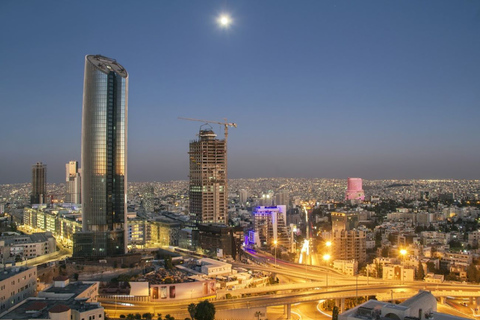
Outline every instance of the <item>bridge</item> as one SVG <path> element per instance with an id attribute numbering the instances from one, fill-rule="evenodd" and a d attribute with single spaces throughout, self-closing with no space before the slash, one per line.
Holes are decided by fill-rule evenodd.
<path id="1" fill-rule="evenodd" d="M 442 302 L 447 297 L 469 297 L 471 301 L 480 304 L 480 294 L 479 287 L 474 285 L 442 284 L 431 284 L 420 282 L 413 282 L 404 285 L 392 284 L 375 284 L 358 286 L 354 285 L 343 285 L 317 289 L 312 287 L 321 283 L 309 283 L 308 288 L 295 292 L 291 290 L 299 290 L 300 284 L 277 285 L 260 288 L 244 289 L 249 291 L 236 299 L 212 300 L 217 310 L 248 309 L 255 310 L 272 306 L 285 305 L 287 320 L 291 318 L 291 304 L 334 299 L 341 312 L 344 311 L 346 298 L 365 296 L 376 296 L 378 300 L 386 301 L 407 299 L 418 293 L 419 289 L 429 291 Z M 125 310 L 130 313 L 133 307 L 145 312 L 155 312 L 155 309 L 174 314 L 180 312 L 186 313 L 188 305 L 198 300 L 187 299 L 178 301 L 158 302 L 152 303 L 145 299 L 137 299 L 133 297 L 111 296 L 99 295 L 98 300 L 111 315 L 114 310 Z M 119 303 L 127 303 L 128 308 L 119 307 Z M 245 296 L 245 295 L 257 294 L 259 296 Z"/>

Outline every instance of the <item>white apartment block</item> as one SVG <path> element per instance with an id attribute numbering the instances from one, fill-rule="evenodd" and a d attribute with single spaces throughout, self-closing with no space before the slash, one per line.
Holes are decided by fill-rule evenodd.
<path id="1" fill-rule="evenodd" d="M 36 233 L 29 235 L 17 235 L 0 237 L 0 248 L 1 252 L 10 252 L 10 257 L 2 257 L 5 258 L 17 258 L 22 260 L 29 259 L 55 252 L 56 250 L 56 242 L 51 233 L 47 232 L 43 233 Z"/>
<path id="2" fill-rule="evenodd" d="M 0 313 L 5 311 L 29 297 L 33 296 L 36 291 L 37 285 L 37 267 L 12 267 L 0 272 Z"/>

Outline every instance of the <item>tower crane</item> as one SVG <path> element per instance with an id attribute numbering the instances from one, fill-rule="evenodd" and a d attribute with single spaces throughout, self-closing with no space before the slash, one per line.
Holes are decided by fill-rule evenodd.
<path id="1" fill-rule="evenodd" d="M 219 124 L 224 126 L 224 136 L 225 142 L 227 145 L 228 133 L 228 127 L 232 127 L 236 128 L 237 126 L 237 124 L 232 122 L 228 123 L 226 118 L 224 118 L 224 122 L 220 122 L 216 121 L 205 120 L 190 118 L 178 117 L 178 119 L 192 121 L 197 121 L 206 123 L 210 123 Z"/>

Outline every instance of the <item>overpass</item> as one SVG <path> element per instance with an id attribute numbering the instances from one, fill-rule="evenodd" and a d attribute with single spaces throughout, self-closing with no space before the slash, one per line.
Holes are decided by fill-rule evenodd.
<path id="1" fill-rule="evenodd" d="M 480 304 L 480 293 L 479 286 L 450 284 L 430 284 L 419 282 L 413 282 L 404 285 L 384 284 L 377 284 L 357 286 L 353 285 L 344 285 L 318 289 L 308 290 L 297 292 L 290 292 L 299 288 L 287 288 L 288 285 L 270 286 L 263 288 L 251 288 L 255 289 L 262 289 L 249 294 L 256 294 L 276 292 L 275 294 L 271 294 L 238 298 L 234 299 L 216 300 L 211 301 L 218 310 L 247 309 L 256 309 L 284 305 L 287 319 L 291 318 L 291 304 L 330 299 L 334 299 L 340 310 L 344 310 L 345 304 L 345 299 L 360 296 L 376 296 L 378 300 L 400 300 L 409 298 L 414 295 L 420 290 L 427 290 L 442 301 L 446 296 L 457 297 L 465 297 L 476 298 L 475 302 Z M 188 304 L 198 301 L 188 299 L 180 301 L 174 301 L 150 303 L 147 299 L 138 299 L 134 297 L 108 296 L 103 295 L 97 297 L 109 314 L 119 308 L 118 303 L 128 303 L 129 307 L 134 307 L 147 312 L 155 312 L 154 309 L 172 313 L 186 313 Z M 124 308 L 128 311 L 132 308 Z"/>

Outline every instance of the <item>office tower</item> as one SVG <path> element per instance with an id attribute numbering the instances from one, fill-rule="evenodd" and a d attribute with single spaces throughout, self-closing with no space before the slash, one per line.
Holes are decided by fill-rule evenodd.
<path id="1" fill-rule="evenodd" d="M 255 245 L 259 247 L 274 246 L 274 242 L 276 239 L 278 245 L 282 245 L 290 248 L 290 235 L 286 223 L 286 205 L 280 205 L 278 206 L 267 206 L 269 207 L 262 206 L 256 207 L 253 212 L 254 222 L 254 233 L 255 231 L 254 239 Z"/>
<path id="2" fill-rule="evenodd" d="M 332 254 L 334 260 L 355 260 L 361 263 L 366 262 L 366 232 L 356 230 L 359 220 L 358 214 L 352 213 L 348 213 L 332 212 L 331 216 L 332 222 L 332 228 L 331 232 L 325 232 L 322 236 L 323 238 L 332 242 Z"/>
<path id="3" fill-rule="evenodd" d="M 352 230 L 358 227 L 359 219 L 359 215 L 356 213 L 331 212 L 332 230 L 332 232 L 337 231 L 345 230 L 348 231 Z"/>
<path id="4" fill-rule="evenodd" d="M 288 191 L 284 190 L 280 190 L 275 196 L 275 205 L 284 205 L 288 207 L 289 203 L 289 196 Z"/>
<path id="5" fill-rule="evenodd" d="M 262 194 L 262 195 L 257 201 L 258 206 L 273 206 L 274 204 L 274 194 L 272 190 L 269 190 L 266 194 Z"/>
<path id="6" fill-rule="evenodd" d="M 66 165 L 66 178 L 67 190 L 65 200 L 66 203 L 70 203 L 81 204 L 81 178 L 80 171 L 78 167 L 78 161 L 69 161 Z"/>
<path id="7" fill-rule="evenodd" d="M 361 263 L 366 261 L 366 231 L 350 230 L 351 231 L 343 230 L 339 230 L 333 231 L 333 229 L 331 233 L 326 233 L 322 234 L 323 238 L 332 242 L 332 255 L 334 260 L 355 260 Z"/>
<path id="8" fill-rule="evenodd" d="M 32 185 L 31 204 L 42 204 L 46 202 L 46 181 L 47 169 L 46 165 L 42 164 L 42 162 L 39 162 L 32 166 Z"/>
<path id="9" fill-rule="evenodd" d="M 248 194 L 247 190 L 243 189 L 241 189 L 238 191 L 239 195 L 239 204 L 243 206 L 244 205 L 246 204 L 248 196 Z"/>
<path id="10" fill-rule="evenodd" d="M 127 71 L 113 59 L 98 55 L 88 55 L 85 59 L 85 65 L 82 122 L 82 152 L 81 156 L 82 170 L 82 232 L 74 235 L 74 256 L 108 256 L 126 253 L 126 239 L 125 224 L 126 220 L 127 162 L 127 129 L 128 75 Z"/>
<path id="11" fill-rule="evenodd" d="M 226 224 L 227 210 L 227 182 L 226 178 L 227 174 L 226 169 L 226 144 L 225 140 L 216 139 L 216 135 L 211 128 L 204 129 L 201 127 L 199 134 L 199 139 L 190 142 L 189 150 L 190 160 L 190 183 L 189 187 L 190 213 L 195 216 L 194 219 L 200 223 L 213 223 Z"/>
<path id="12" fill-rule="evenodd" d="M 358 200 L 363 201 L 364 199 L 364 192 L 362 188 L 362 179 L 360 178 L 348 178 L 348 184 L 346 194 L 346 200 Z"/>

